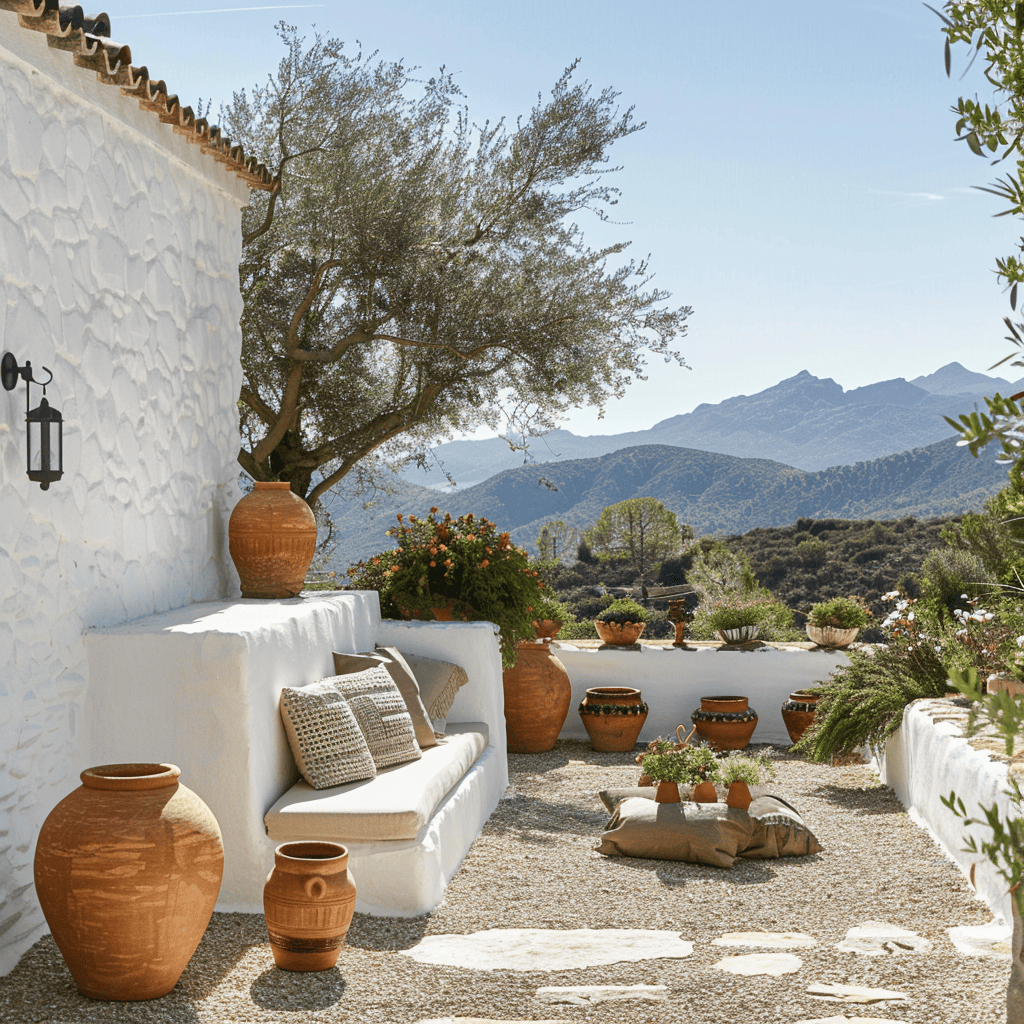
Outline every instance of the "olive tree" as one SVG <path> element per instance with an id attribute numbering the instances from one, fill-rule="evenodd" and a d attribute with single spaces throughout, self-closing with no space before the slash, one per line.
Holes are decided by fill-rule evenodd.
<path id="1" fill-rule="evenodd" d="M 539 557 L 543 560 L 555 562 L 565 559 L 576 552 L 581 536 L 580 530 L 575 527 L 560 520 L 547 522 L 541 529 L 536 540 Z"/>
<path id="2" fill-rule="evenodd" d="M 641 588 L 646 589 L 646 581 L 664 560 L 680 552 L 684 535 L 673 512 L 651 496 L 626 500 L 606 507 L 595 525 L 585 533 L 587 542 L 598 558 L 626 557 L 638 576 Z"/>
<path id="3" fill-rule="evenodd" d="M 413 68 L 343 51 L 343 43 L 317 36 L 309 44 L 282 23 L 286 54 L 266 84 L 237 94 L 222 116 L 227 132 L 276 174 L 273 192 L 255 192 L 243 215 L 241 449 L 238 462 L 254 479 L 284 479 L 311 503 L 351 473 L 356 480 L 422 457 L 433 441 L 485 424 L 497 428 L 505 416 L 532 434 L 551 428 L 568 407 L 602 406 L 643 374 L 647 353 L 685 364 L 676 347 L 691 309 L 668 307 L 668 293 L 651 287 L 648 262 L 625 259 L 626 241 L 594 249 L 585 242 L 579 220 L 585 213 L 605 220 L 619 193 L 607 180 L 611 147 L 645 126 L 617 106 L 617 92 L 574 81 L 574 63 L 514 126 L 503 120 L 474 125 L 449 74 L 419 80 Z"/>

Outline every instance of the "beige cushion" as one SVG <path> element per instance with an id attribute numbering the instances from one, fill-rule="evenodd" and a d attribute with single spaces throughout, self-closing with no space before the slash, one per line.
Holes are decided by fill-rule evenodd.
<path id="1" fill-rule="evenodd" d="M 377 770 L 418 758 L 422 755 L 416 741 L 411 718 L 398 688 L 385 668 L 378 664 L 359 673 L 329 677 L 321 682 L 335 687 L 348 704 L 363 734 Z"/>
<path id="2" fill-rule="evenodd" d="M 819 853 L 822 847 L 795 809 L 780 798 L 768 795 L 756 797 L 747 811 L 730 808 L 723 803 L 707 804 L 660 804 L 653 800 L 653 789 L 650 795 L 640 794 L 620 799 L 597 849 L 604 854 L 688 861 L 729 867 L 737 857 L 756 859 Z"/>
<path id="3" fill-rule="evenodd" d="M 404 653 L 404 658 L 412 670 L 418 684 L 421 698 L 429 718 L 433 721 L 446 719 L 459 688 L 466 684 L 468 680 L 467 674 L 463 668 L 450 662 Z"/>
<path id="4" fill-rule="evenodd" d="M 421 759 L 381 771 L 372 779 L 339 786 L 327 792 L 314 790 L 304 781 L 297 782 L 266 812 L 265 823 L 268 836 L 278 842 L 305 840 L 344 842 L 384 840 L 413 840 L 430 820 L 447 795 L 461 780 L 488 746 L 487 726 L 482 723 L 460 723 L 437 745 L 424 751 Z"/>
<path id="5" fill-rule="evenodd" d="M 435 745 L 437 741 L 430 719 L 423 704 L 416 678 L 406 661 L 396 648 L 386 646 L 371 653 L 359 654 L 344 654 L 335 652 L 333 656 L 335 674 L 348 675 L 379 664 L 386 669 L 400 691 L 412 721 L 417 743 L 421 749 Z"/>
<path id="6" fill-rule="evenodd" d="M 334 686 L 320 682 L 302 688 L 283 687 L 280 699 L 281 715 L 296 764 L 310 786 L 319 790 L 355 780 L 370 778 L 376 773 L 375 763 L 359 725 L 351 709 Z"/>

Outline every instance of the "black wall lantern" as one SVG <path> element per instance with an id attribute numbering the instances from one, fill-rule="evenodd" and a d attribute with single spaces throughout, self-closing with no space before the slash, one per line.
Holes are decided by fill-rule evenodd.
<path id="1" fill-rule="evenodd" d="M 46 386 L 53 380 L 53 374 L 48 368 L 42 367 L 49 375 L 47 382 L 39 382 L 34 379 L 30 360 L 20 368 L 13 354 L 7 351 L 0 362 L 0 381 L 7 391 L 15 389 L 19 378 L 26 380 L 27 472 L 29 479 L 40 484 L 41 489 L 47 490 L 51 482 L 61 479 L 63 472 L 63 420 L 59 410 L 50 406 L 45 396 Z M 31 410 L 30 387 L 32 383 L 43 387 L 43 396 L 38 407 Z"/>

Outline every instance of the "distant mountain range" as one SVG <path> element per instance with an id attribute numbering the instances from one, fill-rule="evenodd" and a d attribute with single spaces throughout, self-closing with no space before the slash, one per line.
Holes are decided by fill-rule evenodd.
<path id="1" fill-rule="evenodd" d="M 339 544 L 330 567 L 340 572 L 353 562 L 394 545 L 384 532 L 394 524 L 396 512 L 425 514 L 433 504 L 456 515 L 471 511 L 492 519 L 518 543 L 532 547 L 543 523 L 556 518 L 584 528 L 593 524 L 605 506 L 632 497 L 655 496 L 699 534 L 740 534 L 756 527 L 790 525 L 799 517 L 859 519 L 924 518 L 975 509 L 1006 484 L 1006 469 L 987 454 L 975 459 L 951 437 L 936 443 L 876 459 L 809 472 L 776 461 L 741 457 L 666 445 L 631 446 L 603 456 L 507 469 L 472 487 L 445 494 L 403 481 L 369 508 L 333 497 L 330 506 Z M 795 382 L 816 381 L 803 373 L 778 387 Z M 896 382 L 903 390 L 919 385 Z"/>
<path id="2" fill-rule="evenodd" d="M 999 392 L 1005 396 L 1024 390 L 1024 383 L 972 372 L 955 361 L 928 375 L 908 381 L 900 377 L 846 391 L 832 379 L 820 379 L 804 371 L 754 395 L 734 397 L 713 405 L 704 403 L 691 412 L 669 417 L 647 430 L 605 435 L 580 436 L 561 429 L 532 440 L 528 457 L 533 464 L 592 458 L 639 445 L 665 445 L 756 459 L 768 453 L 777 461 L 809 472 L 862 462 L 929 445 L 954 434 L 942 415 L 954 416 L 983 404 L 983 397 Z M 433 450 L 439 463 L 428 472 L 412 467 L 401 475 L 410 484 L 448 490 L 445 470 L 461 489 L 479 484 L 500 471 L 524 465 L 523 452 L 513 451 L 502 437 L 484 440 L 449 442 Z"/>

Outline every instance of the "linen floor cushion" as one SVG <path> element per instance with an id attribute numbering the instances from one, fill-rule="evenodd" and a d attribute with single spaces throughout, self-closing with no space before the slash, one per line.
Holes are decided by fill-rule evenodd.
<path id="1" fill-rule="evenodd" d="M 322 681 L 335 687 L 349 705 L 363 734 L 377 770 L 421 758 L 421 751 L 416 742 L 412 720 L 397 686 L 385 668 L 378 664 L 361 672 L 349 675 L 336 675 Z"/>
<path id="2" fill-rule="evenodd" d="M 723 804 L 658 804 L 653 798 L 653 789 L 644 788 L 636 795 L 625 795 L 625 790 L 610 790 L 600 794 L 607 804 L 613 801 L 615 809 L 597 850 L 605 854 L 691 861 L 726 867 L 731 865 L 736 857 L 759 859 L 819 853 L 823 848 L 795 809 L 782 798 L 770 795 L 759 795 L 745 812 Z"/>
<path id="3" fill-rule="evenodd" d="M 469 681 L 464 668 L 446 661 L 428 658 L 403 652 L 403 657 L 412 670 L 419 687 L 419 691 L 428 716 L 433 721 L 446 719 L 459 689 Z"/>
<path id="4" fill-rule="evenodd" d="M 375 763 L 353 711 L 334 686 L 315 683 L 302 688 L 284 687 L 281 692 L 280 707 L 283 723 L 297 767 L 309 785 L 318 790 L 373 777 L 376 773 Z"/>
<path id="5" fill-rule="evenodd" d="M 431 722 L 423 703 L 416 678 L 408 664 L 395 647 L 382 647 L 371 653 L 359 654 L 345 654 L 334 652 L 333 657 L 335 674 L 348 675 L 381 664 L 388 672 L 401 694 L 412 721 L 418 746 L 422 749 L 436 745 L 437 741 Z"/>

